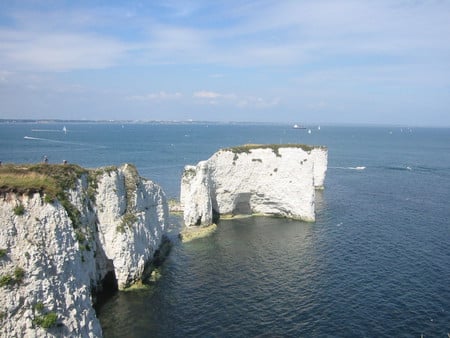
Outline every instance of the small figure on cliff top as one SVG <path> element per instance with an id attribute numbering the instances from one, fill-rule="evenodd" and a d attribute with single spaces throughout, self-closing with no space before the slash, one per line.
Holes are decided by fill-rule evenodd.
<path id="1" fill-rule="evenodd" d="M 43 161 L 46 165 L 48 162 L 48 158 L 45 154 L 44 157 Z"/>

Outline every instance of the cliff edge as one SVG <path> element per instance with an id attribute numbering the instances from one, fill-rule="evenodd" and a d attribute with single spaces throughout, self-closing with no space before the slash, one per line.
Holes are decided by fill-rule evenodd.
<path id="1" fill-rule="evenodd" d="M 207 160 L 199 162 L 196 166 L 186 166 L 182 176 L 181 185 L 180 202 L 184 211 L 184 221 L 186 226 L 207 226 L 220 216 L 248 215 L 253 214 L 273 215 L 309 221 L 315 221 L 315 190 L 323 188 L 327 165 L 327 151 L 326 147 L 295 144 L 285 145 L 247 145 L 219 150 Z"/>
<path id="2" fill-rule="evenodd" d="M 122 289 L 141 279 L 145 267 L 151 260 L 163 241 L 168 217 L 168 209 L 165 195 L 159 186 L 139 176 L 135 166 L 129 165 L 89 170 L 73 165 L 3 165 L 0 170 L 0 336 L 11 337 L 57 337 L 66 336 L 89 337 L 102 337 L 102 331 L 94 310 L 92 296 L 107 281 Z"/>

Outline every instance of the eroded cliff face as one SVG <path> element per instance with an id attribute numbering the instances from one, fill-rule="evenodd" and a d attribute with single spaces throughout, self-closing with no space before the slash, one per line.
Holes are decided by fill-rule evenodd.
<path id="1" fill-rule="evenodd" d="M 25 194 L 4 191 L 0 199 L 0 337 L 101 337 L 102 331 L 93 308 L 92 293 L 100 288 L 105 276 L 115 277 L 119 288 L 123 288 L 140 279 L 146 264 L 150 261 L 163 240 L 168 214 L 166 198 L 161 188 L 152 182 L 141 178 L 133 166 L 127 165 L 120 168 L 99 169 L 80 176 L 74 187 L 66 192 L 67 201 L 49 200 L 43 192 Z"/>
<path id="2" fill-rule="evenodd" d="M 313 147 L 301 145 L 247 145 L 240 147 L 220 150 L 207 160 L 200 162 L 195 166 L 186 166 L 182 176 L 180 201 L 184 210 L 184 221 L 187 226 L 212 224 L 215 215 L 259 214 L 280 216 L 311 221 L 315 221 L 315 189 L 322 189 L 324 182 L 327 166 L 327 149 L 323 147 Z"/>

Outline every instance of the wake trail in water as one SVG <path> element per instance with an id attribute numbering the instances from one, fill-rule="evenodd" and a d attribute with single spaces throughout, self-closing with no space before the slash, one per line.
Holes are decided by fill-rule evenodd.
<path id="1" fill-rule="evenodd" d="M 329 167 L 329 169 L 334 169 L 351 170 L 357 170 L 362 171 L 360 170 L 364 170 L 367 168 L 364 166 L 358 166 L 356 167 Z"/>
<path id="2" fill-rule="evenodd" d="M 402 171 L 410 171 L 413 169 L 409 166 L 387 166 L 385 167 L 382 168 L 389 170 Z"/>
<path id="3" fill-rule="evenodd" d="M 56 132 L 61 133 L 65 132 L 63 130 L 55 129 L 31 129 L 32 132 Z"/>
<path id="4" fill-rule="evenodd" d="M 44 138 L 32 137 L 28 136 L 24 136 L 24 139 L 30 140 L 41 141 L 49 142 L 54 143 L 71 145 L 84 146 L 95 148 L 108 148 L 105 146 L 96 145 L 90 144 L 82 143 L 63 141 L 50 139 Z"/>

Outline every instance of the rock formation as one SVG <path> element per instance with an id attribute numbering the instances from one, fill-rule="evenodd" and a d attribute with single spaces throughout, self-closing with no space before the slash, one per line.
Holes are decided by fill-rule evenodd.
<path id="1" fill-rule="evenodd" d="M 215 217 L 219 215 L 255 214 L 274 215 L 309 221 L 315 221 L 315 189 L 322 189 L 327 168 L 327 151 L 326 147 L 299 145 L 245 145 L 243 146 L 220 150 L 207 160 L 199 162 L 196 166 L 186 166 L 182 175 L 180 201 L 184 211 L 184 221 L 187 226 L 206 226 L 213 223 Z"/>
<path id="2" fill-rule="evenodd" d="M 103 334 L 93 307 L 92 294 L 108 279 L 116 282 L 119 290 L 139 280 L 142 276 L 145 267 L 152 259 L 163 240 L 168 214 L 166 198 L 161 188 L 152 182 L 141 178 L 133 166 L 127 165 L 117 168 L 104 168 L 93 170 L 86 170 L 76 166 L 37 165 L 34 169 L 15 167 L 13 175 L 22 175 L 21 183 L 32 179 L 40 184 L 36 187 L 0 186 L 0 337 L 99 337 Z M 57 171 L 57 179 L 51 175 L 49 171 Z M 8 178 L 8 174 L 1 172 L 1 176 Z"/>

